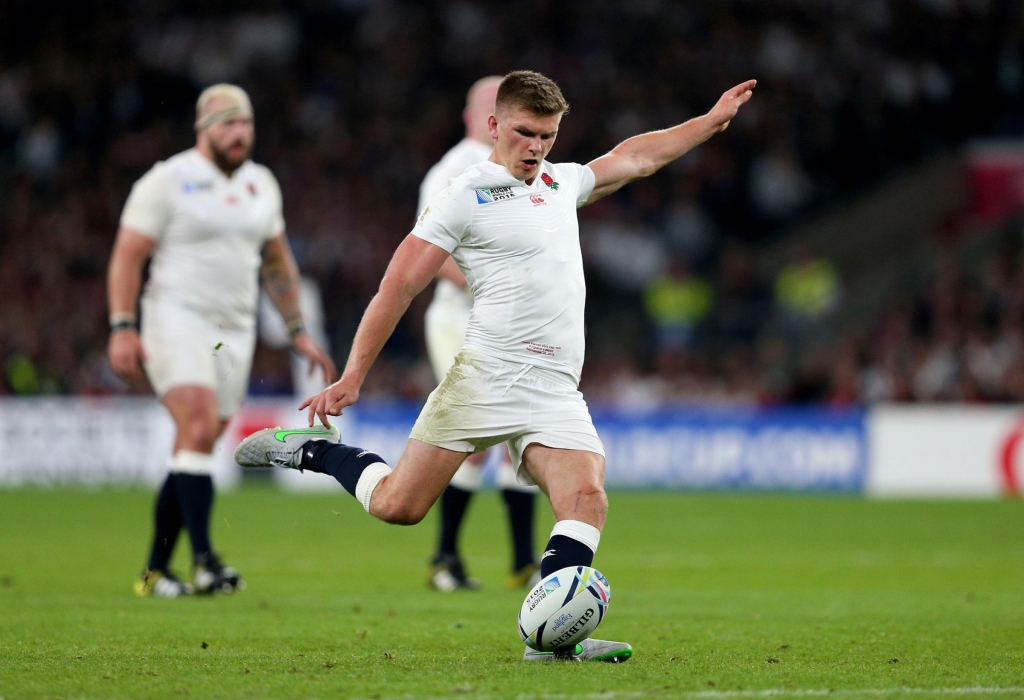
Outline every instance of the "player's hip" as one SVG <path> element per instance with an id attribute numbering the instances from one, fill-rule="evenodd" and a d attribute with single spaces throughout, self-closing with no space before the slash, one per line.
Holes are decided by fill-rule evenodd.
<path id="1" fill-rule="evenodd" d="M 180 293 L 170 290 L 147 288 L 140 300 L 141 312 L 140 325 L 155 324 L 176 324 L 188 327 L 213 329 L 228 332 L 253 333 L 256 327 L 257 297 L 250 299 L 246 296 L 230 295 L 218 300 L 212 300 L 201 294 Z"/>
<path id="2" fill-rule="evenodd" d="M 473 450 L 484 449 L 490 445 L 539 429 L 555 429 L 596 435 L 588 408 L 572 377 L 550 369 L 491 357 L 471 348 L 464 348 L 441 383 L 428 398 L 414 428 L 412 437 L 434 445 L 436 441 L 461 440 L 473 445 Z"/>
<path id="3" fill-rule="evenodd" d="M 182 323 L 164 316 L 161 322 L 154 321 L 143 326 L 141 337 L 146 356 L 144 367 L 155 392 L 161 397 L 173 388 L 181 386 L 204 386 L 214 391 L 217 397 L 218 413 L 223 418 L 228 418 L 237 411 L 246 393 L 254 352 L 256 338 L 253 332 L 229 332 L 194 323 L 194 318 Z"/>

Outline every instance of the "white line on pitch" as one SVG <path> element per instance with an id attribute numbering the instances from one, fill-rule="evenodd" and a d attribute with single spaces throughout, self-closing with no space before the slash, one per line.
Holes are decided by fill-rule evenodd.
<path id="1" fill-rule="evenodd" d="M 1024 687 L 1001 687 L 976 686 L 970 687 L 936 688 L 908 687 L 847 689 L 815 689 L 779 688 L 736 690 L 706 690 L 692 691 L 674 690 L 639 692 L 611 692 L 568 695 L 564 694 L 536 694 L 513 696 L 521 700 L 579 700 L 583 698 L 590 700 L 616 700 L 630 698 L 670 697 L 715 700 L 733 698 L 774 698 L 797 697 L 853 697 L 860 696 L 875 697 L 898 696 L 996 696 L 1013 695 L 1024 696 Z M 448 696 L 426 696 L 430 700 L 451 700 L 472 697 L 476 700 L 495 700 L 506 696 L 479 695 L 469 692 L 468 694 Z"/>
<path id="2" fill-rule="evenodd" d="M 977 687 L 939 688 L 899 687 L 887 688 L 843 689 L 793 689 L 777 688 L 754 690 L 722 690 L 692 691 L 679 693 L 679 697 L 698 698 L 761 698 L 784 697 L 857 696 L 920 695 L 948 695 L 952 696 L 969 695 L 1024 695 L 1024 687 L 993 687 L 979 686 Z M 599 694 L 590 696 L 596 700 L 605 696 Z"/>

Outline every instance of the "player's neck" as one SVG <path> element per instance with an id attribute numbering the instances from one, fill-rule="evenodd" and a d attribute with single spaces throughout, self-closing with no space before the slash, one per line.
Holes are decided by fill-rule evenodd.
<path id="1" fill-rule="evenodd" d="M 500 160 L 497 149 L 495 149 L 487 160 L 490 162 L 500 165 L 506 169 L 510 175 L 515 176 L 510 168 L 505 163 Z M 536 179 L 537 175 L 536 174 L 531 177 L 524 180 L 519 180 L 527 186 L 531 186 Z M 538 173 L 539 175 L 539 168 Z"/>

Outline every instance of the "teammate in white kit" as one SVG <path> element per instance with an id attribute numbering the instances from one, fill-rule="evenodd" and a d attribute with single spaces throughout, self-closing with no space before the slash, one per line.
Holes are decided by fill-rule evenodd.
<path id="1" fill-rule="evenodd" d="M 541 562 L 543 577 L 568 566 L 591 566 L 607 511 L 603 449 L 577 385 L 584 356 L 584 279 L 576 209 L 653 173 L 725 128 L 752 94 L 756 81 L 748 81 L 726 92 L 708 113 L 672 128 L 635 136 L 587 165 L 546 163 L 567 106 L 557 84 L 537 73 L 517 70 L 503 79 L 489 126 L 496 145 L 490 160 L 470 168 L 430 201 L 413 231 L 397 249 L 376 295 L 366 310 L 340 381 L 300 405 L 308 410 L 310 429 L 262 431 L 244 440 L 234 455 L 243 466 L 281 466 L 330 473 L 375 517 L 394 524 L 419 523 L 468 454 L 506 441 L 521 480 L 538 484 L 549 497 L 557 521 Z M 427 286 L 450 253 L 473 291 L 474 304 L 463 350 L 440 386 L 431 394 L 394 469 L 365 449 L 343 445 L 328 420 L 356 402 L 366 373 L 412 299 Z M 525 650 L 525 660 L 563 658 L 620 661 L 633 655 L 629 644 L 590 639 L 554 654 Z M 317 415 L 326 427 L 311 427 Z"/>
<path id="2" fill-rule="evenodd" d="M 438 549 L 432 561 L 428 579 L 433 588 L 448 592 L 463 588 L 477 588 L 480 584 L 468 575 L 457 549 L 458 536 L 472 494 L 481 487 L 483 462 L 493 451 L 471 454 L 456 472 L 440 499 L 440 528 Z M 427 173 L 420 187 L 417 215 L 421 213 L 431 199 L 470 166 L 487 159 L 495 147 L 488 126 L 488 119 L 494 110 L 495 99 L 502 77 L 490 76 L 477 81 L 469 90 L 463 115 L 466 136 L 453 147 Z M 425 315 L 425 334 L 428 353 L 437 381 L 441 381 L 447 374 L 463 345 L 473 303 L 465 278 L 450 257 L 442 265 L 437 277 L 433 297 Z M 539 581 L 539 567 L 535 561 L 533 549 L 533 527 L 536 486 L 520 484 L 503 448 L 498 448 L 502 458 L 496 481 L 508 511 L 513 550 L 513 563 L 507 582 L 510 587 L 531 586 Z"/>
<path id="3" fill-rule="evenodd" d="M 155 532 L 148 565 L 136 587 L 137 594 L 170 597 L 191 593 L 231 592 L 243 584 L 238 572 L 222 563 L 209 542 L 209 520 L 213 498 L 213 445 L 245 396 L 253 356 L 259 278 L 288 325 L 294 348 L 322 370 L 329 382 L 335 373 L 332 361 L 306 331 L 298 304 L 298 273 L 285 236 L 280 188 L 270 170 L 249 160 L 254 137 L 253 114 L 248 95 L 238 86 L 222 84 L 210 87 L 199 96 L 196 113 L 197 146 L 156 164 L 133 187 L 123 212 L 109 268 L 108 287 L 111 332 L 108 353 L 112 368 L 129 380 L 141 379 L 142 368 L 175 422 L 176 432 L 168 476 L 159 493 L 155 510 Z M 193 586 L 180 581 L 168 566 L 181 526 L 188 528 L 194 560 Z M 141 334 L 137 328 L 136 312 L 144 264 L 151 258 L 149 279 L 141 299 Z"/>

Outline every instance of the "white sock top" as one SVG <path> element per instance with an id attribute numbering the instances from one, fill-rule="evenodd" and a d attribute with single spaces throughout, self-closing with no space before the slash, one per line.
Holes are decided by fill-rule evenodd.
<path id="1" fill-rule="evenodd" d="M 212 454 L 203 453 L 186 450 L 179 450 L 170 457 L 169 464 L 169 472 L 208 475 L 212 475 L 214 468 L 214 459 Z"/>
<path id="2" fill-rule="evenodd" d="M 576 520 L 563 520 L 556 523 L 551 533 L 551 536 L 560 535 L 574 539 L 583 543 L 595 553 L 600 540 L 601 532 L 595 527 L 584 522 Z"/>
<path id="3" fill-rule="evenodd" d="M 357 482 L 355 490 L 355 497 L 363 506 L 368 513 L 370 512 L 370 504 L 373 492 L 379 483 L 387 476 L 391 473 L 391 467 L 383 463 L 376 463 L 368 466 L 364 469 Z"/>

